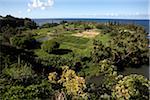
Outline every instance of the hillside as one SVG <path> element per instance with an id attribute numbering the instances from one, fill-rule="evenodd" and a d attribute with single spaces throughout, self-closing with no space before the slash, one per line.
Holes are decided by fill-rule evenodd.
<path id="1" fill-rule="evenodd" d="M 19 99 L 26 99 L 28 100 L 33 99 L 60 100 L 57 98 L 72 100 L 133 100 L 131 99 L 147 100 L 149 99 L 148 94 L 149 80 L 145 76 L 138 74 L 133 74 L 123 75 L 118 72 L 123 72 L 125 68 L 139 68 L 136 66 L 148 65 L 148 39 L 146 38 L 148 34 L 143 27 L 138 25 L 132 24 L 122 24 L 114 22 L 103 23 L 75 21 L 76 22 L 68 22 L 64 21 L 60 23 L 47 23 L 41 26 L 37 26 L 34 21 L 27 18 L 25 19 L 15 18 L 11 16 L 7 16 L 5 17 L 0 17 L 0 28 L 1 52 L 0 50 L 1 63 L 0 70 L 1 68 L 0 77 L 0 99 L 10 99 L 14 100 Z M 96 78 L 96 81 L 92 80 L 92 79 Z"/>

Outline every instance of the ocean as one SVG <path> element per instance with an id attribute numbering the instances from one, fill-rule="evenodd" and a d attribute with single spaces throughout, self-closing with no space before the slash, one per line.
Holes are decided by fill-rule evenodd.
<path id="1" fill-rule="evenodd" d="M 93 22 L 103 23 L 110 22 L 118 22 L 122 24 L 134 24 L 143 26 L 148 33 L 149 31 L 149 26 L 150 20 L 145 20 L 141 19 L 143 20 L 137 19 L 139 20 L 135 19 L 96 19 L 88 18 L 90 19 L 84 18 L 64 18 L 50 19 L 46 18 L 48 19 L 33 19 L 33 21 L 34 21 L 39 25 L 41 26 L 42 24 L 47 23 L 60 23 L 62 21 L 68 21 L 69 22 L 78 21 Z"/>

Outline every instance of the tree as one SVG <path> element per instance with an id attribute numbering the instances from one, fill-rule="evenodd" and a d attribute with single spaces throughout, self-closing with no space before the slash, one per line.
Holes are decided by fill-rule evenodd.
<path id="1" fill-rule="evenodd" d="M 99 64 L 100 66 L 99 65 L 100 75 L 104 76 L 104 83 L 102 84 L 105 84 L 107 88 L 111 89 L 112 88 L 115 83 L 116 85 L 117 77 L 117 72 L 115 71 L 115 67 L 116 66 L 112 65 L 112 62 L 108 60 L 102 60 L 102 62 L 101 60 Z"/>
<path id="2" fill-rule="evenodd" d="M 37 28 L 37 26 L 35 22 L 30 19 L 26 18 L 24 21 L 24 24 L 25 28 L 33 29 Z"/>
<path id="3" fill-rule="evenodd" d="M 26 35 L 17 35 L 10 38 L 10 41 L 11 45 L 15 46 L 19 48 L 29 48 L 27 49 L 34 48 L 32 47 L 36 44 L 36 40 L 33 38 L 32 37 L 32 36 L 28 34 Z"/>
<path id="4" fill-rule="evenodd" d="M 0 95 L 1 95 L 0 99 L 5 100 L 30 100 L 37 99 L 35 100 L 47 99 L 45 100 L 49 99 L 51 100 L 53 94 L 53 90 L 50 83 L 48 81 L 44 80 L 42 82 L 26 86 L 18 85 L 14 85 L 12 86 L 7 84 L 4 89 L 0 90 Z"/>
<path id="5" fill-rule="evenodd" d="M 46 99 L 51 98 L 53 94 L 53 90 L 50 83 L 49 84 L 48 80 L 42 78 L 42 76 L 36 74 L 35 71 L 32 70 L 33 66 L 32 66 L 28 63 L 23 63 L 19 64 L 15 63 L 13 64 L 8 66 L 7 68 L 3 69 L 2 74 L 0 77 L 0 99 L 5 100 L 9 100 L 7 99 L 14 100 L 20 100 L 28 99 L 26 100 L 35 99 Z"/>
<path id="6" fill-rule="evenodd" d="M 85 98 L 87 97 L 87 93 L 84 92 L 84 90 L 86 87 L 85 83 L 85 79 L 82 77 L 77 76 L 74 70 L 69 69 L 69 67 L 67 66 L 63 66 L 62 69 L 63 69 L 62 74 L 60 77 L 60 79 L 57 79 L 56 76 L 57 74 L 54 72 L 49 74 L 48 79 L 49 77 L 50 82 L 54 83 L 54 80 L 56 84 L 62 84 L 62 87 L 63 85 L 65 92 L 66 90 L 67 95 L 69 95 L 73 97 L 74 98 L 81 98 L 79 97 Z M 57 77 L 59 77 L 58 75 Z"/>
<path id="7" fill-rule="evenodd" d="M 102 24 L 97 24 L 96 27 L 98 29 L 103 29 L 104 27 L 104 25 Z"/>
<path id="8" fill-rule="evenodd" d="M 49 41 L 45 41 L 41 46 L 41 49 L 45 51 L 46 52 L 51 53 L 53 51 L 58 49 L 60 44 L 54 40 L 47 40 Z"/>
<path id="9" fill-rule="evenodd" d="M 22 65 L 23 64 L 19 65 L 17 64 L 13 64 L 9 67 L 11 68 L 6 68 L 3 70 L 3 74 L 8 77 L 12 79 L 13 79 L 17 80 L 15 79 L 19 80 L 26 79 L 30 77 L 32 77 L 33 73 L 34 73 L 32 69 L 31 70 L 31 66 L 26 65 L 28 64 Z"/>
<path id="10" fill-rule="evenodd" d="M 46 23 L 42 25 L 41 28 L 48 28 L 60 25 L 56 23 Z"/>
<path id="11" fill-rule="evenodd" d="M 61 24 L 69 23 L 66 21 L 64 20 L 59 23 Z"/>
<path id="12" fill-rule="evenodd" d="M 145 31 L 139 28 L 141 27 L 134 29 L 135 26 L 133 27 L 130 26 L 130 29 L 128 29 L 129 26 L 124 26 L 124 28 L 123 26 L 119 32 L 118 30 L 118 34 L 115 34 L 117 35 L 113 37 L 109 44 L 109 46 L 110 46 L 113 53 L 112 52 L 113 57 L 112 61 L 114 61 L 114 63 L 118 66 L 126 66 L 137 65 L 135 64 L 139 65 L 143 63 L 149 62 L 148 61 L 148 57 L 147 55 L 148 49 L 146 45 L 148 44 L 148 39 L 144 38 L 146 37 L 146 33 L 144 32 Z"/>
<path id="13" fill-rule="evenodd" d="M 91 55 L 93 62 L 97 63 L 102 60 L 107 59 L 111 57 L 111 48 L 107 47 L 106 46 L 102 44 L 102 42 L 98 40 L 94 40 L 93 43 L 94 47 L 93 45 L 93 51 L 92 49 Z"/>
<path id="14" fill-rule="evenodd" d="M 2 27 L 9 25 L 10 27 L 17 28 L 21 28 L 25 27 L 26 28 L 33 29 L 37 28 L 37 26 L 35 22 L 28 18 L 23 19 L 21 18 L 17 18 L 10 15 L 5 16 L 7 17 L 2 17 L 2 19 L 0 19 L 0 24 L 1 22 L 0 27 L 0 31 Z"/>
<path id="15" fill-rule="evenodd" d="M 149 100 L 149 94 L 148 90 L 149 91 L 148 89 L 150 85 L 148 80 L 146 79 L 141 75 L 138 75 L 134 74 L 136 75 L 131 75 L 123 77 L 122 79 L 118 81 L 118 82 L 115 86 L 113 90 L 112 94 L 114 98 L 114 99 L 121 100 L 135 100 L 133 99 L 142 100 Z"/>
<path id="16" fill-rule="evenodd" d="M 85 25 L 84 26 L 84 30 L 89 30 L 93 28 L 89 25 L 87 24 Z"/>
<path id="17" fill-rule="evenodd" d="M 9 25 L 5 26 L 4 26 L 1 28 L 2 34 L 3 43 L 5 40 L 5 42 L 9 42 L 9 39 L 14 35 L 17 33 L 16 29 L 14 29 L 14 28 L 9 26 Z"/>

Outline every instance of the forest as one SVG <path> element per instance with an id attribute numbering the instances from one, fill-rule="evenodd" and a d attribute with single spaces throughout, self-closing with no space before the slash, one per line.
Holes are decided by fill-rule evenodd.
<path id="1" fill-rule="evenodd" d="M 135 74 L 123 75 L 119 73 L 126 68 L 135 68 L 141 65 L 149 65 L 149 50 L 148 45 L 149 41 L 147 37 L 148 34 L 142 26 L 134 24 L 123 24 L 116 22 L 101 23 L 95 22 L 74 21 L 74 22 L 63 21 L 59 23 L 46 23 L 40 26 L 31 19 L 27 18 L 17 18 L 10 15 L 4 16 L 0 16 L 0 96 L 0 100 L 149 100 L 149 92 L 150 82 L 148 78 L 144 76 L 139 74 Z M 98 84 L 91 80 L 94 77 L 99 77 Z"/>

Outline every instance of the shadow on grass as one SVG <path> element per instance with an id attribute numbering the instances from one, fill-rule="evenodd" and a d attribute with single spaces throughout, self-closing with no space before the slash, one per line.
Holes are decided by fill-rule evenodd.
<path id="1" fill-rule="evenodd" d="M 72 52 L 72 50 L 68 49 L 56 49 L 58 50 L 54 50 L 52 53 L 52 54 L 61 55 L 67 54 Z"/>
<path id="2" fill-rule="evenodd" d="M 31 49 L 37 49 L 41 48 L 41 44 L 43 43 L 36 41 L 37 42 L 33 44 L 35 45 L 32 45 L 28 48 Z"/>

